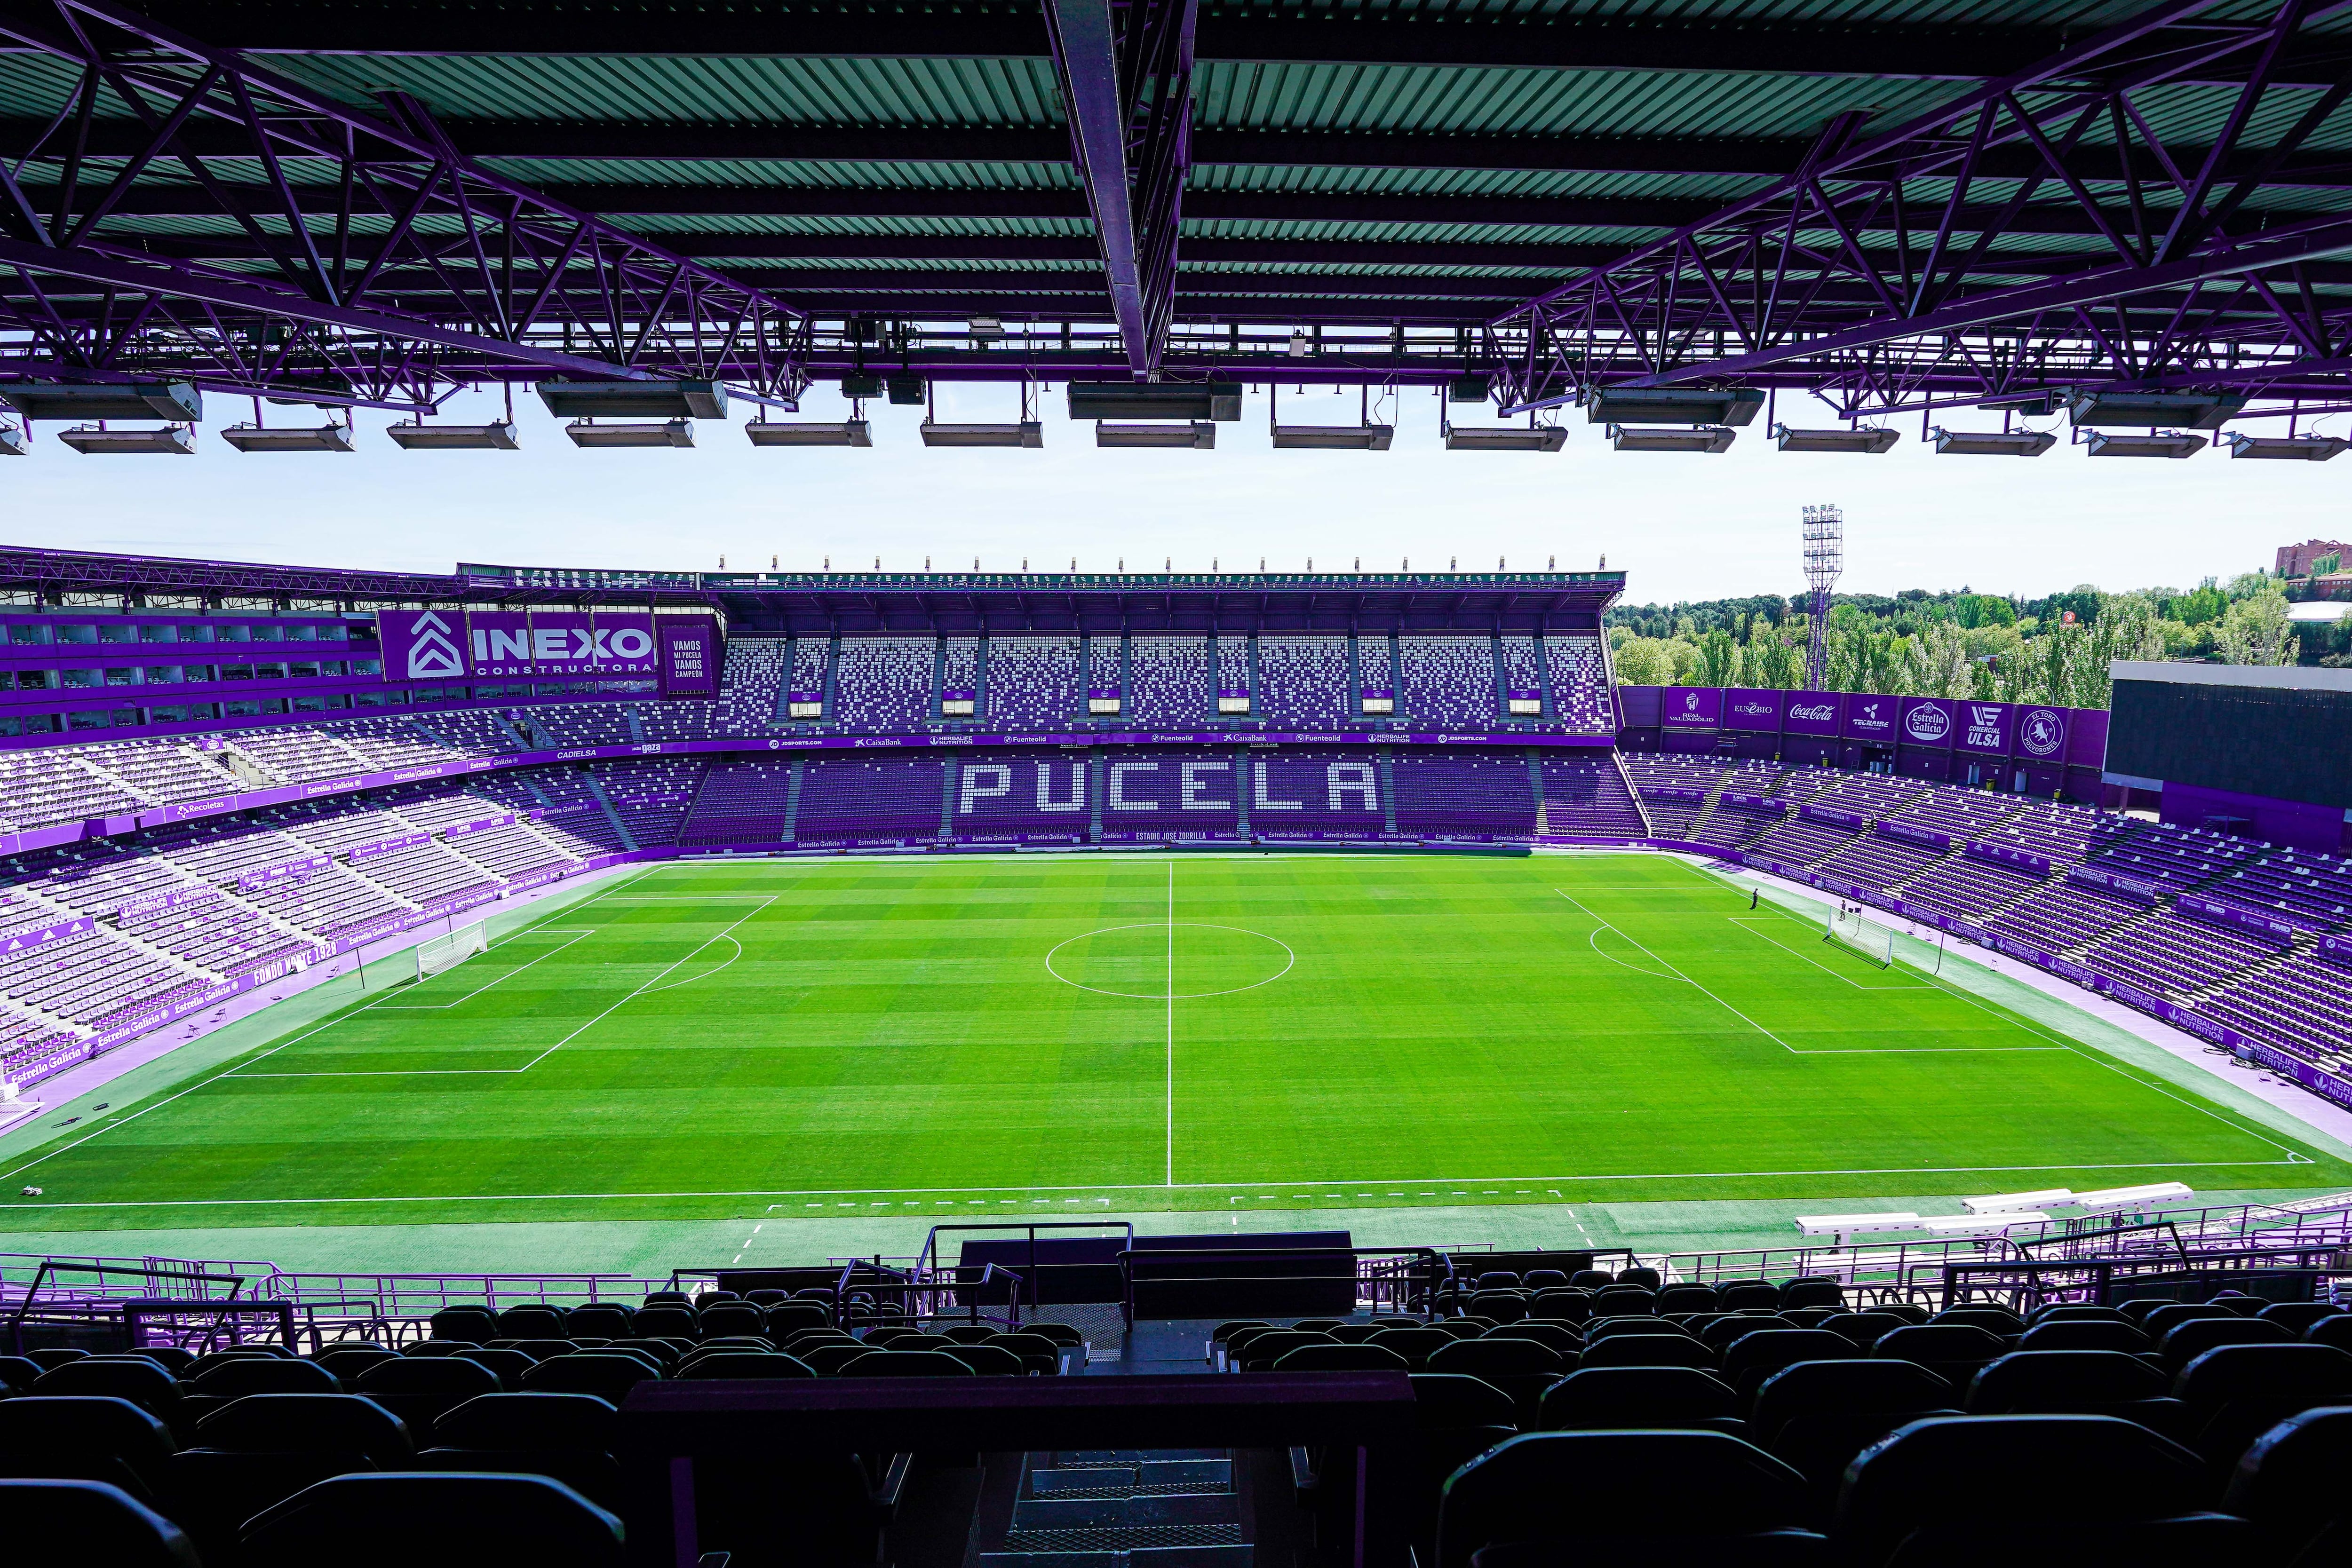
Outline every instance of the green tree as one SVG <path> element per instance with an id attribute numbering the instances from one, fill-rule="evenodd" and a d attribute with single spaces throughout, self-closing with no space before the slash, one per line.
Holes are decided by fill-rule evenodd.
<path id="1" fill-rule="evenodd" d="M 1706 632 L 1697 642 L 1699 658 L 1697 685 L 1721 687 L 1737 684 L 1739 660 L 1739 647 L 1730 632 L 1720 628 Z"/>
<path id="2" fill-rule="evenodd" d="M 2284 592 L 2274 581 L 2269 581 L 2265 591 L 2232 601 L 2224 613 L 2216 638 L 2216 651 L 2225 663 L 2242 665 L 2274 665 L 2294 663 L 2299 652 L 2298 639 L 2294 635 Z"/>
<path id="3" fill-rule="evenodd" d="M 1967 696 L 1973 685 L 1969 649 L 1961 629 L 1949 621 L 1937 620 L 1924 624 L 1918 634 L 1909 639 L 1906 653 L 1906 690 L 1917 695 L 1948 697 Z"/>
<path id="4" fill-rule="evenodd" d="M 1619 684 L 1630 685 L 1664 685 L 1672 683 L 1674 664 L 1667 643 L 1655 638 L 1632 637 L 1615 651 L 1613 661 Z"/>

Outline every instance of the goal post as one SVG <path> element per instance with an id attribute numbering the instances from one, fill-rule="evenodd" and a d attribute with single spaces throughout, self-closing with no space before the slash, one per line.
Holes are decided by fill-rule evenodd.
<path id="1" fill-rule="evenodd" d="M 1878 967 L 1888 968 L 1895 957 L 1894 929 L 1853 909 L 1833 908 L 1825 925 L 1824 941 L 1852 952 Z"/>
<path id="2" fill-rule="evenodd" d="M 413 949 L 415 960 L 415 979 L 421 982 L 487 950 L 488 945 L 486 922 L 477 922 L 447 933 L 426 939 Z"/>

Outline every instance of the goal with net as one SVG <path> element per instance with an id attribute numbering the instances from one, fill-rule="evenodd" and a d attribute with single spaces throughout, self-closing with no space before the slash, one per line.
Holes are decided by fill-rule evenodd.
<path id="1" fill-rule="evenodd" d="M 413 948 L 415 957 L 415 978 L 420 981 L 444 971 L 488 949 L 486 923 L 478 922 L 426 940 Z"/>
<path id="2" fill-rule="evenodd" d="M 1855 910 L 1840 905 L 1829 915 L 1823 940 L 1851 951 L 1882 969 L 1890 967 L 1895 956 L 1894 929 Z"/>

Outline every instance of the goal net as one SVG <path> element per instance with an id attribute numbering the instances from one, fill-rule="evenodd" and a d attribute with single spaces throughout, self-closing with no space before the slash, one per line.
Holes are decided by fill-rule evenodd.
<path id="1" fill-rule="evenodd" d="M 1880 968 L 1889 967 L 1895 957 L 1895 929 L 1855 910 L 1835 909 L 1829 916 L 1823 940 L 1853 953 Z"/>
<path id="2" fill-rule="evenodd" d="M 430 938 L 415 946 L 415 978 L 421 981 L 488 950 L 487 924 L 478 922 L 446 934 Z"/>

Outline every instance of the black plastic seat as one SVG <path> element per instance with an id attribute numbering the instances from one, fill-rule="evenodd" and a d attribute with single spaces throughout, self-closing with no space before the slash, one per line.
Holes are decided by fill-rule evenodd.
<path id="1" fill-rule="evenodd" d="M 772 1336 L 784 1334 L 806 1327 L 829 1325 L 833 1320 L 830 1311 L 821 1302 L 782 1301 L 765 1306 L 765 1331 Z"/>
<path id="2" fill-rule="evenodd" d="M 35 1380 L 28 1393 L 35 1396 L 94 1396 L 123 1398 L 145 1410 L 183 1437 L 187 1428 L 183 1410 L 184 1390 L 159 1364 L 142 1360 L 85 1357 L 60 1363 Z"/>
<path id="3" fill-rule="evenodd" d="M 1432 1373 L 1465 1375 L 1477 1377 L 1511 1396 L 1520 1427 L 1533 1427 L 1543 1391 L 1575 1364 L 1547 1346 L 1530 1340 L 1481 1338 L 1457 1341 L 1427 1358 L 1426 1370 Z"/>
<path id="4" fill-rule="evenodd" d="M 821 1375 L 835 1375 L 850 1362 L 877 1352 L 863 1341 L 852 1340 L 824 1341 L 809 1347 L 796 1343 L 790 1352 Z"/>
<path id="5" fill-rule="evenodd" d="M 43 1563 L 88 1563 L 112 1568 L 201 1568 L 194 1545 L 178 1526 L 121 1488 L 90 1479 L 20 1478 L 0 1479 L 0 1511 L 7 1519 L 8 1545 L 20 1561 Z"/>
<path id="6" fill-rule="evenodd" d="M 520 1377 L 522 1391 L 585 1394 L 608 1398 L 617 1404 L 639 1382 L 658 1380 L 662 1374 L 647 1360 L 632 1354 L 600 1351 L 559 1355 L 538 1363 Z"/>
<path id="7" fill-rule="evenodd" d="M 592 1302 L 574 1307 L 563 1314 L 563 1333 L 570 1338 L 593 1337 L 609 1340 L 627 1337 L 635 1333 L 633 1310 L 616 1302 Z"/>
<path id="8" fill-rule="evenodd" d="M 699 1324 L 704 1339 L 723 1335 L 763 1335 L 767 1333 L 768 1314 L 767 1310 L 748 1301 L 733 1301 L 705 1305 L 700 1311 Z"/>
<path id="9" fill-rule="evenodd" d="M 320 1352 L 314 1359 L 316 1364 L 332 1374 L 340 1383 L 348 1384 L 357 1379 L 368 1367 L 383 1362 L 403 1359 L 397 1352 L 377 1345 L 335 1345 Z"/>
<path id="10" fill-rule="evenodd" d="M 2113 1319 L 2063 1319 L 2036 1322 L 2018 1341 L 2018 1350 L 2029 1352 L 2116 1352 L 2141 1354 L 2153 1350 L 2153 1343 L 2140 1328 L 2119 1317 Z"/>
<path id="11" fill-rule="evenodd" d="M 0 1475 L 86 1480 L 113 1485 L 148 1506 L 157 1506 L 164 1496 L 169 1460 L 177 1445 L 170 1432 L 154 1416 L 127 1399 L 109 1396 L 26 1396 L 0 1400 Z"/>
<path id="12" fill-rule="evenodd" d="M 1479 1337 L 1483 1339 L 1528 1339 L 1545 1345 L 1564 1357 L 1573 1358 L 1582 1350 L 1583 1337 L 1575 1330 L 1562 1323 L 1528 1321 L 1502 1324 Z"/>
<path id="13" fill-rule="evenodd" d="M 1518 1273 L 1511 1270 L 1488 1270 L 1475 1274 L 1473 1283 L 1476 1290 L 1518 1289 L 1522 1282 Z"/>
<path id="14" fill-rule="evenodd" d="M 1783 1282 L 1779 1289 L 1779 1304 L 1784 1309 L 1827 1308 L 1843 1311 L 1847 1304 L 1843 1288 L 1836 1279 L 1822 1276 L 1794 1278 Z"/>
<path id="15" fill-rule="evenodd" d="M 1854 1360 L 1799 1363 L 1765 1379 L 1747 1408 L 1749 1437 L 1806 1477 L 1811 1518 L 1826 1521 L 1844 1472 L 1854 1457 L 1902 1425 L 1927 1415 L 1958 1413 L 1958 1395 L 1944 1378 L 1917 1364 L 1900 1361 Z"/>
<path id="16" fill-rule="evenodd" d="M 1855 1458 L 1838 1498 L 1831 1531 L 1833 1549 L 1852 1568 L 1882 1568 L 1898 1550 L 1942 1552 L 1973 1543 L 1977 1562 L 1998 1562 L 2044 1523 L 2069 1528 L 2159 1520 L 2200 1511 L 2212 1490 L 2194 1453 L 2141 1426 L 2101 1415 L 1946 1416 L 1909 1422 Z"/>
<path id="17" fill-rule="evenodd" d="M 1718 1306 L 1717 1295 L 1714 1287 L 1706 1284 L 1684 1282 L 1662 1286 L 1657 1292 L 1657 1310 L 1661 1315 L 1679 1315 L 1717 1311 Z"/>
<path id="18" fill-rule="evenodd" d="M 653 1304 L 638 1309 L 633 1319 L 633 1332 L 635 1336 L 677 1337 L 692 1341 L 699 1338 L 698 1319 L 693 1308 L 684 1304 Z"/>
<path id="19" fill-rule="evenodd" d="M 2303 1337 L 2306 1342 L 2352 1352 L 2352 1313 L 2341 1313 L 2317 1320 L 2304 1331 Z"/>
<path id="20" fill-rule="evenodd" d="M 1581 1367 L 1680 1367 L 1715 1370 L 1719 1359 L 1706 1344 L 1683 1333 L 1624 1333 L 1598 1336 L 1589 1340 L 1576 1364 Z"/>
<path id="21" fill-rule="evenodd" d="M 1936 1312 L 1928 1322 L 1937 1324 L 1955 1323 L 1972 1324 L 2005 1340 L 2013 1340 L 2022 1333 L 2026 1325 L 2022 1318 L 2008 1309 L 1995 1306 L 1977 1305 L 1948 1308 Z"/>
<path id="22" fill-rule="evenodd" d="M 2164 1374 L 2145 1358 L 2118 1351 L 2022 1349 L 1988 1363 L 1976 1375 L 1967 1392 L 1963 1406 L 1969 1414 L 2111 1414 L 2143 1419 L 2129 1407 L 2165 1397 L 2169 1384 Z"/>
<path id="23" fill-rule="evenodd" d="M 1620 1270 L 1617 1275 L 1618 1283 L 1637 1285 L 1654 1291 L 1660 1288 L 1663 1278 L 1657 1270 L 1645 1266 L 1634 1266 Z"/>
<path id="24" fill-rule="evenodd" d="M 503 1382 L 496 1371 L 469 1356 L 398 1359 L 370 1367 L 359 1376 L 354 1391 L 378 1403 L 416 1430 L 428 1429 L 444 1413 L 470 1399 L 499 1391 Z"/>
<path id="25" fill-rule="evenodd" d="M 1840 1335 L 1865 1350 L 1886 1333 L 1906 1325 L 1906 1320 L 1895 1314 L 1873 1311 L 1837 1312 L 1815 1326 Z"/>
<path id="26" fill-rule="evenodd" d="M 1604 1338 L 1623 1334 L 1656 1334 L 1697 1337 L 1685 1325 L 1662 1317 L 1646 1315 L 1619 1315 L 1590 1318 L 1580 1330 L 1581 1343 L 1589 1343 Z"/>
<path id="27" fill-rule="evenodd" d="M 486 1367 L 498 1378 L 500 1389 L 508 1392 L 520 1391 L 523 1376 L 538 1364 L 536 1359 L 522 1352 L 500 1348 L 483 1347 L 460 1353 L 458 1359 Z"/>
<path id="28" fill-rule="evenodd" d="M 2126 1302 L 2122 1309 L 2127 1316 L 2133 1316 L 2152 1339 L 2160 1340 L 2165 1333 L 2179 1323 L 2195 1319 L 2228 1319 L 2241 1316 L 2230 1308 L 2207 1302 L 2164 1301 L 2143 1307 L 2139 1301 Z"/>
<path id="29" fill-rule="evenodd" d="M 1618 1284 L 1596 1291 L 1592 1300 L 1592 1312 L 1596 1316 L 1615 1315 L 1656 1314 L 1660 1311 L 1657 1293 L 1644 1287 Z"/>
<path id="30" fill-rule="evenodd" d="M 168 1468 L 170 1495 L 166 1511 L 187 1530 L 206 1557 L 225 1555 L 245 1521 L 320 1480 L 346 1473 L 406 1465 L 415 1450 L 409 1430 L 397 1417 L 364 1396 L 335 1394 L 264 1394 L 240 1398 L 205 1416 L 195 1429 L 196 1445 L 173 1456 Z"/>
<path id="31" fill-rule="evenodd" d="M 1537 1432 L 1510 1439 L 1463 1467 L 1446 1482 L 1440 1506 L 1435 1568 L 1468 1568 L 1471 1554 L 1491 1545 L 1525 1542 L 1568 1542 L 1587 1533 L 1601 1518 L 1639 1521 L 1643 1531 L 1670 1530 L 1679 1539 L 1725 1540 L 1803 1526 L 1805 1509 L 1803 1481 L 1796 1472 L 1740 1439 L 1717 1432 L 1663 1430 Z"/>
<path id="32" fill-rule="evenodd" d="M 1062 1348 L 1045 1336 L 1020 1333 L 998 1333 L 982 1343 L 1005 1350 L 1021 1358 L 1025 1371 L 1043 1375 L 1053 1375 L 1060 1370 Z"/>
<path id="33" fill-rule="evenodd" d="M 1530 1298 L 1527 1319 L 1580 1323 L 1590 1318 L 1591 1310 L 1591 1293 L 1584 1289 L 1573 1287 L 1555 1287 L 1538 1291 Z"/>
<path id="34" fill-rule="evenodd" d="M 873 1377 L 972 1376 L 972 1369 L 949 1352 L 929 1350 L 903 1351 L 869 1350 L 840 1367 L 838 1376 Z"/>
<path id="35" fill-rule="evenodd" d="M 257 1357 L 239 1358 L 215 1363 L 185 1386 L 184 1403 L 185 1417 L 194 1420 L 234 1399 L 256 1394 L 338 1394 L 344 1391 L 336 1375 L 316 1363 L 289 1359 Z M 408 1364 L 431 1364 L 423 1361 Z"/>
<path id="36" fill-rule="evenodd" d="M 2288 1343 L 2299 1337 L 2285 1325 L 2246 1317 L 2184 1319 L 2164 1332 L 2158 1343 L 2157 1354 L 2168 1371 L 2177 1372 L 2207 1351 L 2224 1345 Z"/>
<path id="37" fill-rule="evenodd" d="M 1041 1335 L 1053 1340 L 1058 1345 L 1069 1348 L 1077 1348 L 1085 1343 L 1084 1336 L 1075 1326 L 1056 1322 L 1033 1321 L 1018 1325 L 1018 1332 Z"/>
<path id="38" fill-rule="evenodd" d="M 2283 1301 L 2268 1304 L 2253 1315 L 2263 1321 L 2279 1322 L 2299 1336 L 2313 1324 L 2326 1318 L 2344 1314 L 2345 1309 L 2333 1303 L 2322 1301 Z"/>
<path id="39" fill-rule="evenodd" d="M 2203 1354 L 2182 1368 L 2173 1383 L 2173 1396 L 2186 1406 L 2190 1442 L 2222 1475 L 2263 1431 L 2279 1421 L 2309 1409 L 2352 1403 L 2352 1354 L 2328 1346 L 2292 1343 L 2222 1345 Z"/>
<path id="40" fill-rule="evenodd" d="M 1874 1343 L 1870 1354 L 1874 1358 L 1907 1360 L 1940 1372 L 1957 1385 L 1963 1385 L 1979 1368 L 2010 1350 L 2006 1341 L 1979 1325 L 1965 1323 L 1929 1322 L 1895 1330 Z"/>
<path id="41" fill-rule="evenodd" d="M 950 1343 L 940 1352 L 962 1363 L 976 1375 L 1001 1376 L 1021 1376 L 1028 1375 L 1029 1367 L 1024 1357 L 1014 1352 L 992 1343 Z M 1360 1347 L 1333 1346 L 1341 1350 L 1352 1350 Z"/>
<path id="42" fill-rule="evenodd" d="M 1743 1280 L 1717 1282 L 1717 1294 L 1720 1308 L 1729 1312 L 1752 1309 L 1776 1309 L 1780 1303 L 1780 1291 L 1777 1285 L 1764 1280 Z"/>
<path id="43" fill-rule="evenodd" d="M 681 1363 L 674 1375 L 680 1380 L 703 1381 L 740 1379 L 768 1380 L 814 1378 L 817 1375 L 806 1363 L 779 1352 L 755 1352 L 727 1350 L 690 1358 Z"/>
<path id="44" fill-rule="evenodd" d="M 569 1338 L 563 1310 L 546 1302 L 525 1302 L 499 1312 L 496 1315 L 497 1338 L 504 1339 Z"/>
<path id="45" fill-rule="evenodd" d="M 1294 1350 L 1308 1344 L 1335 1344 L 1339 1343 L 1321 1332 L 1286 1329 L 1276 1329 L 1246 1336 L 1237 1351 L 1229 1345 L 1229 1362 L 1237 1355 L 1242 1369 L 1247 1371 L 1268 1371 L 1280 1359 Z"/>
<path id="46" fill-rule="evenodd" d="M 1616 1277 L 1611 1272 L 1595 1269 L 1571 1271 L 1567 1282 L 1570 1287 L 1594 1290 L 1614 1283 Z"/>
<path id="47" fill-rule="evenodd" d="M 314 1485 L 253 1519 L 242 1532 L 240 1561 L 253 1568 L 315 1568 L 323 1563 L 359 1568 L 415 1563 L 563 1564 L 568 1568 L 622 1568 L 624 1557 L 622 1521 L 562 1483 L 541 1476 L 403 1471 L 341 1477 Z"/>
<path id="48" fill-rule="evenodd" d="M 1489 1318 L 1499 1322 L 1519 1321 L 1527 1316 L 1530 1298 L 1527 1293 L 1515 1289 L 1506 1290 L 1480 1290 L 1468 1297 L 1467 1305 L 1470 1312 Z"/>
<path id="49" fill-rule="evenodd" d="M 19 1393 L 26 1392 L 45 1370 L 39 1363 L 24 1356 L 0 1354 L 0 1385 Z"/>
<path id="50" fill-rule="evenodd" d="M 2352 1542 L 2352 1490 L 2345 1482 L 2352 1473 L 2352 1404 L 2316 1407 L 2288 1417 L 2267 1429 L 2249 1446 L 2234 1468 L 2221 1504 L 2224 1511 L 2251 1521 L 2262 1534 L 2267 1562 L 2308 1563 L 2313 1568 L 2328 1562 L 2343 1562 Z"/>
<path id="51" fill-rule="evenodd" d="M 1282 1372 L 1410 1371 L 1409 1363 L 1397 1351 L 1369 1343 L 1332 1343 L 1300 1346 L 1275 1361 L 1272 1370 Z"/>
<path id="52" fill-rule="evenodd" d="M 417 1455 L 417 1469 L 542 1475 L 561 1480 L 603 1506 L 613 1506 L 620 1495 L 620 1472 L 612 1453 L 617 1436 L 617 1411 L 612 1404 L 591 1396 L 557 1394 L 496 1394 L 472 1399 L 444 1415 L 432 1429 L 432 1446 Z"/>
<path id="53" fill-rule="evenodd" d="M 1752 1333 L 1797 1327 L 1796 1323 L 1776 1312 L 1743 1312 L 1717 1317 L 1698 1327 L 1696 1332 L 1702 1342 L 1719 1354 L 1738 1339 Z"/>
<path id="54" fill-rule="evenodd" d="M 1825 1330 L 1790 1328 L 1763 1330 L 1737 1338 L 1722 1354 L 1722 1371 L 1743 1402 L 1751 1401 L 1757 1389 L 1773 1374 L 1801 1362 L 1865 1359 L 1867 1353 L 1842 1336 Z"/>
<path id="55" fill-rule="evenodd" d="M 429 1334 L 436 1340 L 484 1343 L 499 1335 L 496 1314 L 484 1305 L 457 1305 L 439 1309 L 429 1318 Z"/>
<path id="56" fill-rule="evenodd" d="M 1570 1275 L 1565 1271 L 1554 1269 L 1533 1269 L 1524 1272 L 1521 1277 L 1521 1285 L 1532 1292 L 1543 1289 L 1567 1286 L 1570 1282 Z"/>
<path id="57" fill-rule="evenodd" d="M 1746 1425 L 1738 1420 L 1738 1398 L 1733 1387 L 1711 1373 L 1685 1367 L 1596 1367 L 1578 1369 L 1549 1386 L 1539 1401 L 1537 1426 L 1545 1431 L 1640 1427 L 1702 1427 L 1742 1435 Z"/>

